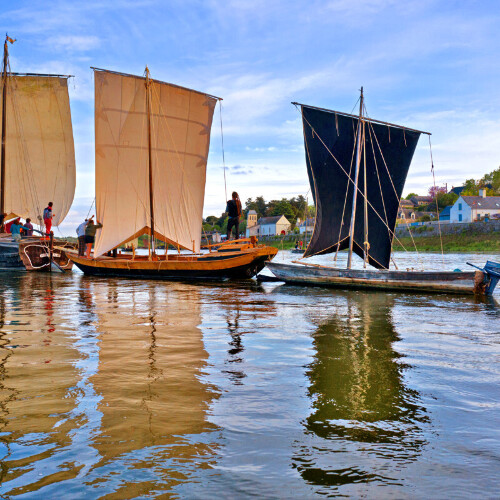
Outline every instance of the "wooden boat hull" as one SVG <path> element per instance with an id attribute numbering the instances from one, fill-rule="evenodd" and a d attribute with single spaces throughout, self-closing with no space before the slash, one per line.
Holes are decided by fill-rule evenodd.
<path id="1" fill-rule="evenodd" d="M 12 270 L 46 272 L 50 272 L 51 268 L 51 263 L 49 253 L 48 240 L 37 238 L 29 238 L 23 239 L 19 242 L 13 241 L 10 236 L 0 239 L 0 271 Z M 73 264 L 66 255 L 66 249 L 74 249 L 73 245 L 56 240 L 52 256 L 52 260 L 57 264 L 58 268 L 65 270 L 71 270 Z"/>
<path id="2" fill-rule="evenodd" d="M 354 288 L 392 290 L 435 293 L 448 293 L 486 295 L 493 292 L 488 288 L 489 282 L 488 276 L 482 271 L 463 272 L 417 271 L 391 271 L 344 269 L 339 269 L 317 265 L 290 265 L 278 263 L 267 263 L 266 265 L 278 279 L 291 284 L 326 286 L 338 288 Z"/>
<path id="3" fill-rule="evenodd" d="M 150 260 L 146 257 L 119 256 L 115 258 L 102 256 L 95 259 L 87 259 L 79 256 L 69 251 L 68 255 L 75 265 L 87 275 L 104 276 L 174 280 L 205 279 L 247 279 L 253 277 L 264 268 L 265 264 L 273 258 L 277 252 L 276 248 L 264 246 L 259 246 L 238 251 L 218 251 L 200 255 L 175 255 L 161 256 L 156 260 Z"/>
<path id="4" fill-rule="evenodd" d="M 9 237 L 3 237 L 0 241 L 0 271 L 6 271 L 25 270 L 25 267 L 20 257 L 19 252 L 19 247 L 18 243 L 14 241 Z"/>
<path id="5" fill-rule="evenodd" d="M 51 267 L 51 262 L 48 243 L 48 240 L 22 240 L 19 244 L 19 255 L 27 271 L 49 272 Z M 75 245 L 55 240 L 52 255 L 52 261 L 56 263 L 58 268 L 64 271 L 72 270 L 73 264 L 66 253 L 67 250 L 75 250 Z"/>

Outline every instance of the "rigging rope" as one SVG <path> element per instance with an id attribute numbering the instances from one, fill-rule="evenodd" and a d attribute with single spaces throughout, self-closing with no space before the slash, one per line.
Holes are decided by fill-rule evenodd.
<path id="1" fill-rule="evenodd" d="M 381 184 L 376 156 L 373 144 L 372 131 L 374 136 L 385 167 L 389 178 L 393 187 L 396 197 L 398 201 L 398 210 L 400 205 L 400 199 L 398 195 L 394 185 L 386 163 L 385 158 L 379 144 L 377 137 L 373 128 L 370 123 L 369 131 L 370 139 L 372 147 L 372 152 L 374 157 L 376 170 L 382 202 L 384 210 L 384 214 L 388 225 L 388 220 L 386 211 L 385 202 L 382 189 Z M 404 219 L 405 224 L 407 229 L 409 233 L 414 247 L 417 254 L 417 262 L 420 266 L 420 257 L 411 231 L 407 221 Z M 391 245 L 391 256 L 393 255 L 393 245 Z M 397 269 L 397 266 L 393 257 L 391 257 L 395 266 Z M 389 235 L 390 238 L 390 232 Z"/>
<path id="2" fill-rule="evenodd" d="M 227 195 L 226 174 L 225 156 L 224 145 L 223 129 L 222 122 L 222 101 L 219 101 L 220 120 L 221 136 L 222 151 L 223 167 L 224 176 L 225 198 L 226 203 L 228 199 Z"/>
<path id="3" fill-rule="evenodd" d="M 365 198 L 364 195 L 351 177 L 340 163 L 333 154 L 319 135 L 315 132 L 316 135 L 327 151 L 339 166 L 344 174 L 348 177 L 348 179 L 353 185 L 357 190 L 362 197 Z M 367 203 L 372 209 L 377 216 L 382 222 L 389 230 L 393 236 L 405 251 L 407 251 L 403 244 L 385 222 L 381 216 L 369 200 L 367 200 Z M 312 126 L 302 114 L 303 119 L 309 126 L 313 131 L 314 129 Z"/>
<path id="4" fill-rule="evenodd" d="M 438 198 L 436 188 L 435 176 L 433 160 L 431 141 L 430 134 L 429 136 L 429 144 L 431 163 L 431 168 L 433 179 L 434 191 L 436 199 L 436 207 L 437 213 L 436 211 L 438 226 L 442 258 L 443 266 L 444 264 L 444 254 L 442 236 L 439 217 L 439 211 Z"/>
<path id="5" fill-rule="evenodd" d="M 339 225 L 339 232 L 338 239 L 337 237 L 338 242 L 334 258 L 334 262 L 338 261 L 337 260 L 340 245 L 341 239 L 341 235 L 344 218 L 346 206 L 348 195 L 348 189 L 346 189 L 346 193 L 345 195 L 343 208 L 341 221 L 343 222 Z M 349 176 L 351 176 L 355 153 L 356 146 L 354 146 L 353 149 L 350 166 L 349 172 Z M 357 131 L 356 129 L 355 140 L 355 145 L 357 141 L 357 139 L 358 129 Z M 359 98 L 358 101 L 356 102 L 359 102 Z"/>
<path id="6" fill-rule="evenodd" d="M 369 122 L 375 138 L 376 143 L 381 156 L 385 167 L 396 197 L 398 201 L 398 209 L 400 205 L 401 199 L 398 195 L 397 191 L 395 187 L 382 151 L 376 135 L 371 122 Z M 404 221 L 407 229 L 409 233 L 417 255 L 417 264 L 423 267 L 423 266 L 420 260 L 420 256 L 415 242 L 411 230 L 405 218 Z M 408 251 L 401 243 L 399 240 L 397 240 L 404 249 L 406 251 Z M 392 252 L 392 246 L 391 248 L 391 254 Z"/>
<path id="7" fill-rule="evenodd" d="M 95 202 L 96 198 L 94 196 L 94 198 L 87 214 L 86 219 L 88 219 L 90 213 Z"/>

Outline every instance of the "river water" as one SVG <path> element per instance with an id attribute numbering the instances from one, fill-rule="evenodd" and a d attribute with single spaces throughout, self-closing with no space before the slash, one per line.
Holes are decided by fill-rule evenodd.
<path id="1" fill-rule="evenodd" d="M 139 498 L 163 496 L 174 498 L 307 498 L 325 496 L 396 498 L 497 498 L 500 467 L 500 294 L 486 301 L 468 297 L 305 288 L 272 283 L 190 283 L 89 278 L 75 271 L 68 275 L 23 273 L 0 276 L 0 495 L 10 498 Z M 465 269 L 465 259 L 483 265 L 488 256 L 451 255 L 445 265 Z M 439 255 L 421 257 L 429 267 L 441 267 Z M 276 260 L 293 260 L 290 252 L 282 252 Z"/>

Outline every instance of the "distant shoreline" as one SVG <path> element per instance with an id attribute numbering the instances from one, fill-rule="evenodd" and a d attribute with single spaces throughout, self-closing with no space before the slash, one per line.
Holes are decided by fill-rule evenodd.
<path id="1" fill-rule="evenodd" d="M 500 253 L 500 234 L 496 232 L 491 233 L 474 233 L 446 234 L 442 235 L 443 252 L 447 253 L 472 253 L 476 252 L 485 253 Z M 418 252 L 441 252 L 441 244 L 439 236 L 420 236 L 414 239 L 415 245 L 409 236 L 405 236 L 394 241 L 393 250 L 396 251 L 415 251 L 415 246 Z"/>
<path id="2" fill-rule="evenodd" d="M 500 236 L 499 232 L 485 233 L 468 232 L 457 234 L 442 234 L 443 249 L 445 253 L 488 253 L 493 254 L 500 253 Z M 410 236 L 399 237 L 395 239 L 393 249 L 395 251 L 415 251 L 415 246 L 418 252 L 427 253 L 441 253 L 441 245 L 439 236 L 428 236 L 420 235 L 414 238 L 414 244 Z M 272 240 L 268 239 L 259 241 L 259 242 L 279 249 L 290 250 L 295 247 L 295 239 L 287 239 L 291 236 L 287 236 L 283 241 L 279 236 Z M 308 246 L 304 240 L 304 249 Z M 298 240 L 302 239 L 297 237 Z"/>

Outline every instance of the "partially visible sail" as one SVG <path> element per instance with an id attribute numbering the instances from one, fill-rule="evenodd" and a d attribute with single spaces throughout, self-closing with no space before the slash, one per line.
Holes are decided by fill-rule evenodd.
<path id="1" fill-rule="evenodd" d="M 95 256 L 99 256 L 113 248 L 142 234 L 150 234 L 151 221 L 150 210 L 146 87 L 144 78 L 97 70 L 94 72 L 95 80 L 96 201 L 97 218 L 103 225 L 103 229 L 97 234 Z M 205 94 L 173 85 L 151 80 L 151 137 L 155 237 L 198 252 L 200 247 L 202 218 L 207 162 L 213 113 L 217 99 Z"/>
<path id="2" fill-rule="evenodd" d="M 5 186 L 2 186 L 5 194 L 5 211 L 25 218 L 29 217 L 37 223 L 49 201 L 54 203 L 54 214 L 53 223 L 57 225 L 62 222 L 68 212 L 73 201 L 76 177 L 74 144 L 67 81 L 67 77 L 8 75 L 7 83 L 5 169 Z M 0 116 L 2 112 L 2 104 L 0 99 Z M 0 81 L 0 93 L 4 83 Z"/>
<path id="3" fill-rule="evenodd" d="M 311 241 L 304 256 L 328 253 L 348 248 L 354 184 L 349 181 L 348 174 L 354 181 L 356 132 L 358 125 L 358 118 L 302 105 L 302 110 L 307 169 L 316 208 L 316 222 Z M 365 122 L 366 177 L 368 208 L 368 262 L 376 268 L 389 268 L 393 234 L 401 195 L 420 133 L 395 126 L 390 126 L 372 122 Z M 353 251 L 360 256 L 364 256 L 365 229 L 364 214 L 364 155 L 361 160 L 359 176 Z"/>

